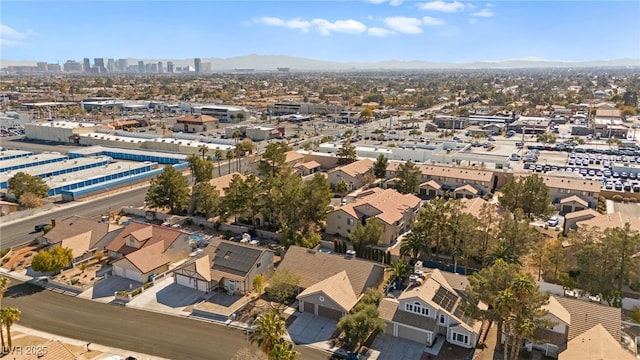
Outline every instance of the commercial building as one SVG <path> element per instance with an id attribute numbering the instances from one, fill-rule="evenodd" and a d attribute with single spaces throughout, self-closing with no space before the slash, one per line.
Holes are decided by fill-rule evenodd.
<path id="1" fill-rule="evenodd" d="M 83 71 L 86 72 L 90 72 L 91 68 L 90 59 L 88 58 L 84 58 L 83 61 Z"/>
<path id="2" fill-rule="evenodd" d="M 186 162 L 187 155 L 167 152 L 145 150 L 139 149 L 126 149 L 114 147 L 98 146 L 91 146 L 89 147 L 83 147 L 79 149 L 70 151 L 68 154 L 69 159 L 88 157 L 107 156 L 114 159 L 143 162 L 152 162 L 162 164 L 177 164 Z"/>
<path id="3" fill-rule="evenodd" d="M 84 122 L 56 121 L 54 122 L 32 123 L 24 124 L 25 136 L 29 139 L 33 139 L 66 143 L 73 142 L 73 136 L 95 132 L 101 125 L 94 123 Z"/>
<path id="4" fill-rule="evenodd" d="M 195 58 L 194 61 L 194 66 L 196 74 L 201 72 L 201 59 L 199 58 Z"/>
<path id="5" fill-rule="evenodd" d="M 174 63 L 172 62 L 167 62 L 167 72 L 170 73 L 174 73 L 175 69 L 174 67 Z"/>
<path id="6" fill-rule="evenodd" d="M 63 68 L 65 72 L 82 72 L 82 64 L 73 60 L 68 60 L 63 64 Z"/>
<path id="7" fill-rule="evenodd" d="M 174 131 L 192 132 L 202 132 L 210 130 L 213 130 L 218 123 L 218 119 L 214 117 L 207 115 L 187 115 L 181 117 L 176 120 L 176 124 L 174 126 Z"/>
<path id="8" fill-rule="evenodd" d="M 254 141 L 261 141 L 276 138 L 283 137 L 283 129 L 281 131 L 273 127 L 263 126 L 256 126 L 239 125 L 235 126 L 230 126 L 225 129 L 225 138 L 233 138 L 234 133 L 239 130 L 240 136 L 248 138 Z"/>
<path id="9" fill-rule="evenodd" d="M 328 114 L 332 113 L 336 114 L 341 112 L 343 109 L 341 105 L 319 104 L 313 103 L 291 102 L 281 102 L 272 104 L 270 111 L 272 116 L 278 116 L 296 114 Z"/>
<path id="10" fill-rule="evenodd" d="M 6 159 L 0 160 L 0 173 L 16 170 L 24 169 L 36 166 L 59 162 L 67 159 L 67 156 L 56 153 L 40 153 L 42 154 L 33 155 L 22 157 L 15 157 L 10 159 Z"/>
<path id="11" fill-rule="evenodd" d="M 200 106 L 193 106 L 191 111 L 195 114 L 200 115 L 208 115 L 217 118 L 220 122 L 225 123 L 235 123 L 243 121 L 248 119 L 248 112 L 245 108 L 237 106 L 223 105 L 204 105 Z"/>

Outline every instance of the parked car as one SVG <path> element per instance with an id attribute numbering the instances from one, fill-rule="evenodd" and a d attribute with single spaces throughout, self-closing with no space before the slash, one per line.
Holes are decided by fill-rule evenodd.
<path id="1" fill-rule="evenodd" d="M 47 225 L 50 225 L 46 223 L 43 224 L 38 224 L 34 226 L 34 231 L 36 232 L 40 232 L 44 231 Z"/>
<path id="2" fill-rule="evenodd" d="M 558 216 L 553 216 L 548 220 L 548 224 L 550 227 L 554 227 L 558 225 L 559 224 L 559 220 Z"/>

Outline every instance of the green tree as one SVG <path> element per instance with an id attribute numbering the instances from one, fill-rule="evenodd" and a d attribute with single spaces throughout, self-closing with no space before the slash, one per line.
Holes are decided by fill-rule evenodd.
<path id="1" fill-rule="evenodd" d="M 604 245 L 609 244 L 613 251 L 610 254 L 615 265 L 615 278 L 617 281 L 617 290 L 622 293 L 623 286 L 628 285 L 630 279 L 631 271 L 637 272 L 639 262 L 636 256 L 640 251 L 640 233 L 631 229 L 628 221 L 622 228 L 618 227 L 605 229 L 603 241 Z"/>
<path id="2" fill-rule="evenodd" d="M 267 145 L 263 154 L 262 153 L 262 158 L 258 165 L 259 174 L 264 177 L 269 176 L 273 177 L 279 169 L 285 165 L 286 157 L 286 152 L 293 150 L 289 145 L 283 142 L 278 142 Z"/>
<path id="3" fill-rule="evenodd" d="M 262 274 L 256 274 L 252 281 L 253 288 L 255 292 L 259 295 L 262 293 L 264 286 L 264 278 Z"/>
<path id="4" fill-rule="evenodd" d="M 500 259 L 490 266 L 484 268 L 480 271 L 469 276 L 468 278 L 469 284 L 466 290 L 471 299 L 482 302 L 487 305 L 494 305 L 482 310 L 474 308 L 477 317 L 497 322 L 497 334 L 503 333 L 502 329 L 504 314 L 501 314 L 502 308 L 496 306 L 498 299 L 503 291 L 507 290 L 521 269 L 520 265 L 506 263 Z"/>
<path id="5" fill-rule="evenodd" d="M 250 337 L 251 343 L 257 344 L 260 349 L 266 354 L 270 354 L 276 344 L 282 340 L 282 336 L 285 334 L 286 330 L 285 322 L 280 316 L 278 311 L 275 309 L 264 314 L 257 319 L 255 327 Z"/>
<path id="6" fill-rule="evenodd" d="M 366 122 L 375 116 L 374 115 L 372 110 L 370 107 L 366 107 L 360 112 L 359 116 L 361 120 L 362 119 Z"/>
<path id="7" fill-rule="evenodd" d="M 472 249 L 477 259 L 484 264 L 489 250 L 497 245 L 498 237 L 497 229 L 498 219 L 497 210 L 495 205 L 487 202 L 482 205 L 477 221 L 478 227 L 478 231 L 476 237 L 468 239 L 468 244 Z"/>
<path id="8" fill-rule="evenodd" d="M 428 240 L 423 234 L 419 232 L 411 231 L 403 237 L 400 246 L 400 256 L 410 256 L 414 260 L 426 257 L 430 255 L 430 245 Z"/>
<path id="9" fill-rule="evenodd" d="M 530 218 L 548 215 L 553 209 L 551 202 L 550 194 L 548 186 L 544 183 L 544 179 L 536 174 L 533 174 L 526 177 L 523 177 L 518 180 L 514 178 L 510 179 L 502 188 L 502 194 L 499 198 L 500 204 L 514 214 L 518 208 L 522 210 L 526 216 Z"/>
<path id="10" fill-rule="evenodd" d="M 299 209 L 299 214 L 302 220 L 302 225 L 309 228 L 314 225 L 318 225 L 325 220 L 330 207 L 330 202 L 333 194 L 329 183 L 326 177 L 319 173 L 316 173 L 311 180 L 304 182 L 302 188 L 302 194 L 301 203 L 302 205 Z"/>
<path id="11" fill-rule="evenodd" d="M 203 182 L 201 183 L 197 183 L 193 188 L 193 197 L 195 201 L 195 208 L 198 213 L 204 215 L 207 219 L 218 212 L 220 211 L 221 201 L 218 190 L 208 182 Z"/>
<path id="12" fill-rule="evenodd" d="M 194 183 L 199 183 L 206 182 L 210 181 L 213 177 L 213 171 L 214 165 L 210 160 L 202 159 L 194 154 L 192 154 L 187 157 L 187 161 L 189 162 L 189 167 L 192 175 L 194 179 Z"/>
<path id="13" fill-rule="evenodd" d="M 379 318 L 379 313 L 376 306 L 371 304 L 368 304 L 361 307 L 357 312 L 348 315 L 341 318 L 336 327 L 344 334 L 344 339 L 347 345 L 351 347 L 358 345 L 357 353 L 364 342 L 371 334 L 383 334 L 387 323 L 383 320 Z"/>
<path id="14" fill-rule="evenodd" d="M 37 176 L 33 176 L 23 172 L 19 172 L 9 179 L 7 184 L 8 186 L 7 190 L 11 193 L 18 199 L 26 192 L 32 193 L 41 198 L 47 197 L 48 195 L 49 188 L 43 179 Z"/>
<path id="15" fill-rule="evenodd" d="M 566 259 L 562 244 L 562 239 L 555 239 L 545 244 L 543 251 L 543 256 L 542 265 L 545 276 L 545 280 L 553 282 L 558 281 L 560 274 L 564 273 L 566 264 Z"/>
<path id="16" fill-rule="evenodd" d="M 346 181 L 345 179 L 341 179 L 336 185 L 336 193 L 341 195 L 341 201 L 343 201 L 345 196 L 349 193 L 349 185 Z"/>
<path id="17" fill-rule="evenodd" d="M 22 194 L 18 199 L 22 207 L 28 209 L 37 208 L 41 206 L 42 206 L 42 202 L 41 198 L 34 194 L 28 191 L 23 193 Z"/>
<path id="18" fill-rule="evenodd" d="M 357 156 L 355 146 L 351 144 L 350 140 L 346 139 L 336 153 L 336 155 L 338 158 L 337 165 L 344 165 L 352 163 L 357 160 Z"/>
<path id="19" fill-rule="evenodd" d="M 227 150 L 225 157 L 228 163 L 228 174 L 231 174 L 231 165 L 232 161 L 235 157 L 235 154 L 233 150 Z"/>
<path id="20" fill-rule="evenodd" d="M 449 224 L 448 225 L 449 219 L 447 215 L 451 204 L 445 199 L 440 197 L 427 202 L 426 201 L 421 209 L 420 209 L 417 220 L 412 226 L 412 232 L 416 232 L 421 234 L 427 238 L 429 245 L 435 248 L 435 254 L 436 258 L 439 258 L 440 252 Z"/>
<path id="21" fill-rule="evenodd" d="M 386 177 L 386 171 L 388 159 L 382 154 L 380 154 L 377 158 L 373 168 L 375 177 L 378 179 L 385 179 Z"/>
<path id="22" fill-rule="evenodd" d="M 71 249 L 58 246 L 52 248 L 47 250 L 42 250 L 35 255 L 32 260 L 31 266 L 34 271 L 46 273 L 51 272 L 57 273 L 61 269 L 68 266 L 73 257 Z"/>
<path id="23" fill-rule="evenodd" d="M 242 184 L 242 190 L 246 203 L 246 207 L 251 216 L 251 222 L 255 230 L 257 224 L 256 217 L 263 207 L 263 189 L 261 180 L 254 175 L 253 174 L 249 174 Z"/>
<path id="24" fill-rule="evenodd" d="M 399 165 L 396 171 L 396 188 L 400 193 L 404 194 L 413 193 L 417 193 L 419 189 L 421 177 L 421 172 L 419 168 L 410 160 L 405 163 Z"/>
<path id="25" fill-rule="evenodd" d="M 547 133 L 540 134 L 537 139 L 538 141 L 544 144 L 552 144 L 556 142 L 556 138 L 554 134 L 550 132 L 545 132 Z"/>
<path id="26" fill-rule="evenodd" d="M 4 295 L 4 293 L 7 289 L 10 283 L 10 279 L 6 277 L 2 276 L 0 276 L 0 303 Z M 0 346 L 0 353 L 3 353 L 3 350 L 6 348 L 5 343 L 4 334 L 1 319 L 0 322 L 0 341 L 1 339 Z M 0 309 L 2 309 L 1 302 L 0 304 Z"/>
<path id="27" fill-rule="evenodd" d="M 285 269 L 277 269 L 269 280 L 269 285 L 266 289 L 266 292 L 269 297 L 282 304 L 283 304 L 297 292 L 300 281 L 300 276 L 296 275 Z"/>
<path id="28" fill-rule="evenodd" d="M 220 163 L 224 156 L 223 150 L 217 149 L 214 151 L 214 155 L 216 159 L 218 169 L 219 177 L 223 175 L 221 175 L 221 170 Z"/>
<path id="29" fill-rule="evenodd" d="M 381 236 L 384 230 L 384 226 L 381 221 L 376 218 L 369 218 L 365 225 L 359 222 L 356 227 L 350 232 L 348 237 L 351 242 L 355 245 L 377 245 L 380 241 Z"/>
<path id="30" fill-rule="evenodd" d="M 538 232 L 529 225 L 529 221 L 525 218 L 521 209 L 516 209 L 516 213 L 512 214 L 508 211 L 505 213 L 499 223 L 499 236 L 504 243 L 507 244 L 515 256 L 519 257 L 528 253 L 533 243 L 540 238 L 540 233 Z"/>
<path id="31" fill-rule="evenodd" d="M 464 260 L 468 259 L 472 256 L 473 248 L 469 244 L 469 240 L 477 237 L 478 220 L 472 215 L 463 211 L 462 204 L 459 199 L 452 202 L 449 209 L 447 227 L 445 234 L 445 241 L 444 246 L 448 254 L 452 256 L 454 271 L 457 271 L 458 260 Z"/>
<path id="32" fill-rule="evenodd" d="M 247 189 L 244 184 L 245 182 L 241 176 L 235 173 L 229 183 L 228 187 L 224 188 L 224 196 L 222 199 L 222 205 L 227 212 L 234 217 L 234 223 L 237 223 L 237 217 L 248 213 L 249 207 Z"/>
<path id="33" fill-rule="evenodd" d="M 19 309 L 11 307 L 0 308 L 0 328 L 3 323 L 6 328 L 7 332 L 7 336 L 8 344 L 9 349 L 13 349 L 12 342 L 11 332 L 11 328 L 15 322 L 20 321 L 21 312 Z"/>
<path id="34" fill-rule="evenodd" d="M 269 353 L 269 358 L 272 360 L 294 360 L 297 356 L 297 352 L 293 350 L 294 347 L 292 343 L 291 343 L 282 339 L 275 344 L 272 349 Z"/>
<path id="35" fill-rule="evenodd" d="M 198 152 L 201 154 L 202 160 L 205 160 L 205 156 L 209 151 L 209 149 L 207 145 L 203 144 L 198 146 Z"/>
<path id="36" fill-rule="evenodd" d="M 412 270 L 410 266 L 403 260 L 399 260 L 392 264 L 392 266 L 388 269 L 391 271 L 392 275 L 390 275 L 394 278 L 397 278 L 402 282 L 411 274 Z"/>
<path id="37" fill-rule="evenodd" d="M 172 165 L 166 165 L 165 169 L 159 176 L 152 180 L 146 195 L 145 202 L 148 206 L 155 208 L 169 208 L 171 215 L 183 211 L 187 206 L 189 202 L 189 186 L 187 178 L 182 174 L 174 169 Z"/>

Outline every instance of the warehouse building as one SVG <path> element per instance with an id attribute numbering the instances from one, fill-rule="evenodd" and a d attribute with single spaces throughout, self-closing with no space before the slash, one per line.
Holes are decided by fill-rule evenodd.
<path id="1" fill-rule="evenodd" d="M 8 171 L 24 169 L 37 166 L 54 163 L 62 161 L 67 160 L 67 156 L 56 153 L 42 153 L 40 154 L 27 156 L 25 157 L 21 157 L 4 160 L 0 160 L 0 173 L 8 172 Z"/>

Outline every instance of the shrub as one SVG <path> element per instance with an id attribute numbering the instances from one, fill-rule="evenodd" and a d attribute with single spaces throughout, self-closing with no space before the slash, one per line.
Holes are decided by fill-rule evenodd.
<path id="1" fill-rule="evenodd" d="M 628 203 L 630 200 L 630 198 L 628 197 L 624 197 L 623 200 L 624 203 Z"/>
<path id="2" fill-rule="evenodd" d="M 0 250 L 0 257 L 4 257 L 10 250 L 11 249 L 8 248 Z"/>
<path id="3" fill-rule="evenodd" d="M 189 226 L 192 225 L 193 225 L 193 220 L 191 218 L 187 218 L 185 221 L 185 224 Z"/>
<path id="4" fill-rule="evenodd" d="M 613 201 L 619 202 L 623 201 L 623 197 L 620 195 L 614 195 L 612 198 Z"/>
<path id="5" fill-rule="evenodd" d="M 640 323 L 640 308 L 636 307 L 635 306 L 631 313 L 631 317 L 634 322 L 639 323 Z"/>
<path id="6" fill-rule="evenodd" d="M 628 202 L 632 203 L 636 203 L 637 201 L 637 199 L 633 197 L 632 197 L 628 199 Z"/>
<path id="7" fill-rule="evenodd" d="M 226 241 L 227 240 L 233 239 L 234 235 L 231 231 L 227 230 L 226 230 L 223 235 L 223 237 Z"/>

